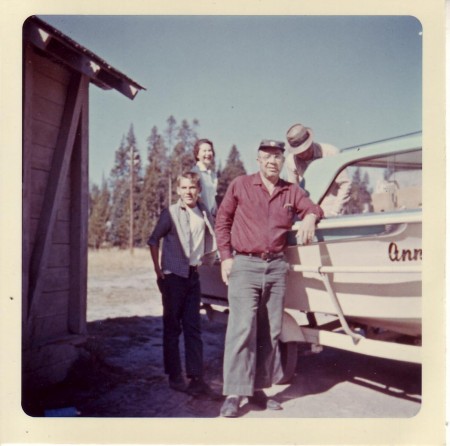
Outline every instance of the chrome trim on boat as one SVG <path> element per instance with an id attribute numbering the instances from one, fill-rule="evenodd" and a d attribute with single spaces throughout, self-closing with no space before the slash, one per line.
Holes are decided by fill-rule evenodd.
<path id="1" fill-rule="evenodd" d="M 421 273 L 422 269 L 420 266 L 372 266 L 315 266 L 291 265 L 289 270 L 296 272 L 310 272 L 322 274 L 323 273 Z"/>
<path id="2" fill-rule="evenodd" d="M 339 217 L 335 217 L 328 219 L 324 219 L 317 224 L 317 229 L 337 229 L 344 228 L 363 227 L 379 225 L 414 223 L 422 223 L 422 211 L 417 212 L 398 212 L 386 214 L 376 214 L 353 217 L 347 217 L 343 216 Z M 292 227 L 292 230 L 296 231 L 302 223 L 297 221 Z"/>

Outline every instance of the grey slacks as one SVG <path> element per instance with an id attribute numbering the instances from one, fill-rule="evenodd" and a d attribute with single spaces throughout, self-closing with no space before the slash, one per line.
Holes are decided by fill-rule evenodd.
<path id="1" fill-rule="evenodd" d="M 284 299 L 288 266 L 287 262 L 282 258 L 275 259 L 271 261 L 264 261 L 256 257 L 249 257 L 236 254 L 229 279 L 228 298 L 230 311 L 226 334 L 224 360 L 224 378 L 223 395 L 230 395 L 235 394 L 243 396 L 252 396 L 255 389 L 267 388 L 271 386 L 276 347 L 281 330 Z"/>

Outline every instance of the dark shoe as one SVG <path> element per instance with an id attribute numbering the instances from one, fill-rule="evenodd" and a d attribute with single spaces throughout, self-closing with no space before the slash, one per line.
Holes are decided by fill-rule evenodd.
<path id="1" fill-rule="evenodd" d="M 221 399 L 222 395 L 216 392 L 201 378 L 192 378 L 189 384 L 186 389 L 187 393 L 193 396 L 206 396 L 212 399 Z"/>
<path id="2" fill-rule="evenodd" d="M 228 396 L 222 406 L 220 411 L 220 415 L 223 417 L 237 417 L 238 415 L 239 409 L 240 397 L 234 396 Z"/>
<path id="3" fill-rule="evenodd" d="M 248 397 L 249 404 L 255 405 L 262 409 L 277 410 L 282 410 L 282 407 L 280 403 L 273 399 L 268 398 L 266 394 L 262 390 L 258 390 L 254 392 L 253 396 Z"/>
<path id="4" fill-rule="evenodd" d="M 182 376 L 179 376 L 175 377 L 169 377 L 169 387 L 172 389 L 176 391 L 182 392 L 186 392 L 187 386 L 187 384 Z"/>

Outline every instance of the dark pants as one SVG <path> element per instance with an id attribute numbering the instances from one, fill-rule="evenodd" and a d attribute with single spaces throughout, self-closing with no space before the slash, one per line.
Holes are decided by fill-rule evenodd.
<path id="1" fill-rule="evenodd" d="M 200 303 L 200 287 L 199 276 L 196 271 L 191 271 L 189 277 L 185 278 L 172 274 L 167 274 L 164 280 L 159 281 L 163 305 L 163 347 L 165 371 L 170 377 L 174 377 L 182 373 L 179 345 L 179 338 L 182 331 L 184 336 L 186 376 L 191 377 L 201 377 L 203 373 L 203 346 L 201 336 Z"/>

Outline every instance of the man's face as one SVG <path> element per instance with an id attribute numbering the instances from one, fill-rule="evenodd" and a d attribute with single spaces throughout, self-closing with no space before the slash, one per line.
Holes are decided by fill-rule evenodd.
<path id="1" fill-rule="evenodd" d="M 314 155 L 313 145 L 311 145 L 307 150 L 299 154 L 295 155 L 297 158 L 303 161 L 308 161 L 312 159 Z"/>
<path id="2" fill-rule="evenodd" d="M 191 208 L 195 207 L 197 203 L 200 191 L 200 189 L 197 184 L 190 179 L 181 177 L 180 184 L 177 188 L 177 192 L 182 202 L 187 206 Z"/>
<path id="3" fill-rule="evenodd" d="M 282 150 L 275 148 L 265 148 L 258 151 L 258 156 L 257 160 L 259 164 L 261 173 L 265 178 L 270 179 L 278 179 L 280 175 L 282 167 L 284 162 L 284 158 Z"/>
<path id="4" fill-rule="evenodd" d="M 205 142 L 201 144 L 200 144 L 198 153 L 197 157 L 199 161 L 208 167 L 212 164 L 214 158 L 214 154 L 211 145 Z"/>

